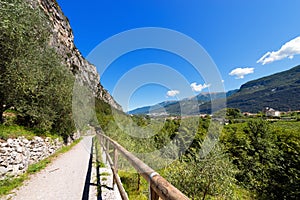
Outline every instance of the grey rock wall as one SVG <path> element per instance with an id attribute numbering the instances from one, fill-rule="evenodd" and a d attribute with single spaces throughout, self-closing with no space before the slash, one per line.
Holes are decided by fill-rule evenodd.
<path id="1" fill-rule="evenodd" d="M 13 177 L 24 173 L 27 169 L 30 164 L 36 163 L 46 158 L 52 154 L 57 150 L 63 146 L 63 142 L 58 139 L 35 137 L 31 140 L 29 140 L 24 137 L 20 137 L 15 139 L 9 139 L 6 141 L 0 141 L 0 180 L 5 178 L 9 176 Z"/>

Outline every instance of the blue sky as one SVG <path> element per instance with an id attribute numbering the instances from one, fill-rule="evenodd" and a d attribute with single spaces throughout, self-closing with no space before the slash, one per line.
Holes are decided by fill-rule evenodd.
<path id="1" fill-rule="evenodd" d="M 65 15 L 69 18 L 75 37 L 75 44 L 84 56 L 88 56 L 93 49 L 107 39 L 117 34 L 127 30 L 144 27 L 160 27 L 174 30 L 186 35 L 199 43 L 211 57 L 218 69 L 226 91 L 238 88 L 245 82 L 291 68 L 300 64 L 300 25 L 300 0 L 265 0 L 261 1 L 257 0 L 248 1 L 242 0 L 191 0 L 187 1 L 177 0 L 128 0 L 124 1 L 98 0 L 75 1 L 67 0 L 57 0 Z M 206 92 L 214 83 L 205 82 L 205 78 L 195 71 L 189 62 L 172 53 L 156 49 L 146 49 L 134 51 L 121 56 L 108 66 L 106 71 L 101 75 L 101 83 L 116 99 L 123 107 L 125 111 L 146 105 L 151 105 L 163 101 L 187 97 L 202 92 Z M 149 63 L 158 63 L 173 69 L 185 78 L 189 88 L 177 86 L 171 76 L 159 71 L 153 74 L 145 72 L 133 77 L 126 79 L 126 74 L 137 66 L 144 66 Z M 134 83 L 133 79 L 147 80 L 134 91 L 126 91 L 126 87 L 122 89 L 116 90 L 120 81 L 127 80 L 124 84 L 129 87 Z M 168 84 L 160 84 L 160 80 L 171 82 Z M 155 76 L 155 81 L 150 81 L 149 76 Z M 96 68 L 101 69 L 102 65 Z"/>

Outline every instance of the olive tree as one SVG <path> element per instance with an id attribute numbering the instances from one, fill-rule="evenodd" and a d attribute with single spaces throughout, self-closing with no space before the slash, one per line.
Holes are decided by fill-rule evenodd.
<path id="1" fill-rule="evenodd" d="M 49 21 L 43 12 L 38 8 L 32 8 L 27 2 L 20 0 L 5 0 L 0 2 L 0 79 L 0 120 L 3 121 L 2 115 L 5 110 L 13 107 L 18 112 L 18 123 L 44 131 L 54 131 L 64 135 L 68 135 L 73 131 L 72 114 L 72 106 L 71 102 L 72 92 L 73 76 L 66 67 L 62 63 L 62 59 L 49 44 L 51 28 Z"/>

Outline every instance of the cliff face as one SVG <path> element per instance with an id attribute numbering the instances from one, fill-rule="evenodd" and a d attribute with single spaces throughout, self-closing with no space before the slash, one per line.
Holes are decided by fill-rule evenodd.
<path id="1" fill-rule="evenodd" d="M 36 7 L 38 6 L 42 8 L 42 9 L 48 17 L 52 27 L 52 36 L 50 40 L 50 45 L 54 47 L 59 54 L 63 57 L 65 63 L 80 82 L 85 84 L 92 90 L 94 95 L 108 103 L 113 107 L 120 110 L 122 109 L 121 107 L 103 87 L 100 83 L 100 77 L 97 72 L 96 67 L 87 61 L 81 54 L 74 44 L 74 38 L 70 24 L 68 19 L 64 15 L 61 9 L 55 0 L 27 0 L 32 6 Z"/>

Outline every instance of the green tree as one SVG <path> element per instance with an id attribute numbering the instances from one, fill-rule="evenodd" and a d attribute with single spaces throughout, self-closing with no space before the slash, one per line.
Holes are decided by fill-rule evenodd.
<path id="1" fill-rule="evenodd" d="M 236 119 L 242 117 L 242 114 L 240 110 L 236 108 L 227 108 L 226 112 L 226 116 L 230 119 Z"/>
<path id="2" fill-rule="evenodd" d="M 32 55 L 32 51 L 38 46 L 46 42 L 46 36 L 48 34 L 43 24 L 38 30 L 37 28 L 33 29 L 35 21 L 38 24 L 44 23 L 43 22 L 40 17 L 39 13 L 32 15 L 32 10 L 23 1 L 19 0 L 6 0 L 0 2 L 0 10 L 1 8 L 0 17 L 0 89 L 0 115 L 1 121 L 3 121 L 2 116 L 3 111 L 8 108 L 12 106 L 12 101 L 17 97 L 14 92 L 14 87 L 17 81 L 22 81 L 20 76 L 20 79 L 9 77 L 7 75 L 7 71 L 13 68 L 18 67 L 12 64 L 16 63 L 19 57 L 27 57 L 28 55 Z M 36 44 L 38 45 L 31 45 Z"/>
<path id="3" fill-rule="evenodd" d="M 287 130 L 281 127 L 279 128 L 273 125 L 272 130 L 273 134 L 277 134 L 277 145 L 280 151 L 276 159 L 276 162 L 274 166 L 271 170 L 270 177 L 270 184 L 268 190 L 272 192 L 277 199 L 295 199 L 299 198 L 300 194 L 300 159 L 299 155 L 300 151 L 300 142 L 299 127 L 294 130 Z M 293 121 L 287 125 L 293 126 Z"/>
<path id="4" fill-rule="evenodd" d="M 235 166 L 233 165 L 228 156 L 224 152 L 222 147 L 218 143 L 206 157 L 202 157 L 198 154 L 193 156 L 190 155 L 185 157 L 182 161 L 176 161 L 167 169 L 166 173 L 166 177 L 173 185 L 186 194 L 192 199 L 208 199 L 212 197 L 219 199 L 235 199 L 233 194 L 234 190 L 235 180 L 234 176 L 236 172 Z"/>
<path id="5" fill-rule="evenodd" d="M 252 120 L 247 123 L 243 130 L 239 130 L 236 128 L 231 129 L 229 133 L 225 142 L 230 153 L 233 159 L 233 163 L 238 167 L 239 171 L 236 176 L 237 180 L 248 189 L 256 191 L 257 195 L 261 198 L 276 199 L 276 197 L 270 187 L 273 181 L 271 177 L 273 171 L 276 167 L 276 161 L 278 157 L 279 153 L 279 149 L 276 145 L 276 136 L 271 132 L 271 128 L 268 122 L 260 119 L 255 119 L 257 120 Z"/>
<path id="6" fill-rule="evenodd" d="M 62 63 L 61 59 L 55 51 L 48 45 L 49 41 L 50 26 L 47 18 L 39 8 L 32 9 L 27 2 L 20 0 L 6 0 L 0 2 L 0 63 L 1 68 L 0 73 L 0 120 L 3 121 L 2 114 L 6 109 L 13 107 L 17 110 L 18 116 L 18 123 L 27 126 L 37 128 L 43 131 L 55 131 L 64 136 L 69 135 L 74 129 L 72 121 L 72 109 L 71 105 L 73 76 Z"/>

